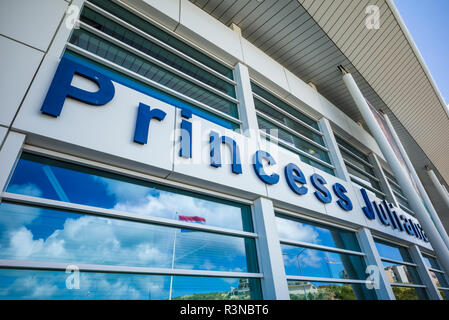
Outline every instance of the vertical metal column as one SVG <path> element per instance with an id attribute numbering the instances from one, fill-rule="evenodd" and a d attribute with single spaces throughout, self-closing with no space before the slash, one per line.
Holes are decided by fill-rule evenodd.
<path id="1" fill-rule="evenodd" d="M 323 137 L 327 148 L 329 149 L 329 153 L 332 163 L 335 167 L 335 173 L 337 177 L 345 180 L 349 182 L 350 181 L 350 177 L 348 173 L 342 156 L 331 127 L 329 121 L 324 117 L 319 120 L 318 124 L 321 132 L 323 133 Z"/>
<path id="2" fill-rule="evenodd" d="M 417 266 L 417 271 L 420 278 L 425 286 L 426 286 L 426 290 L 431 300 L 443 300 L 435 284 L 432 280 L 431 276 L 423 259 L 423 257 L 419 248 L 417 245 L 412 245 L 409 249 L 410 254 L 413 261 Z"/>
<path id="3" fill-rule="evenodd" d="M 449 209 L 449 197 L 445 190 L 439 181 L 435 174 L 433 170 L 429 168 L 427 168 L 427 173 L 438 192 L 443 199 L 448 209 Z"/>
<path id="4" fill-rule="evenodd" d="M 366 256 L 366 264 L 369 266 L 376 266 L 378 271 L 378 289 L 376 289 L 376 294 L 379 300 L 395 300 L 395 296 L 388 280 L 388 278 L 384 270 L 382 262 L 376 247 L 370 230 L 366 228 L 363 228 L 357 232 L 357 237 L 362 250 Z M 376 275 L 373 276 L 376 278 Z"/>
<path id="5" fill-rule="evenodd" d="M 441 237 L 433 222 L 430 218 L 425 208 L 411 182 L 408 175 L 404 170 L 400 163 L 387 139 L 384 135 L 371 110 L 351 74 L 346 71 L 343 67 L 339 67 L 343 74 L 343 79 L 367 126 L 374 137 L 391 168 L 408 200 L 411 207 L 421 224 L 445 272 L 449 273 L 449 251 Z"/>
<path id="6" fill-rule="evenodd" d="M 256 231 L 258 235 L 257 245 L 260 269 L 263 273 L 262 286 L 263 298 L 269 300 L 290 300 L 284 265 L 283 258 L 277 229 L 273 205 L 272 201 L 265 198 L 258 198 L 254 204 L 254 223 Z"/>

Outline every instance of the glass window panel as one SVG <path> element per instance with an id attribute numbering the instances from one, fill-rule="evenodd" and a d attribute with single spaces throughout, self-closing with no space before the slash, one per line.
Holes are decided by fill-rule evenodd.
<path id="1" fill-rule="evenodd" d="M 449 291 L 447 290 L 439 290 L 441 296 L 443 300 L 449 300 Z"/>
<path id="2" fill-rule="evenodd" d="M 336 175 L 335 174 L 334 170 L 318 162 L 311 159 L 300 154 L 299 155 L 301 161 L 314 167 L 332 175 Z"/>
<path id="3" fill-rule="evenodd" d="M 235 89 L 233 85 L 221 79 L 166 49 L 134 33 L 88 8 L 85 8 L 82 13 L 81 20 L 93 27 L 139 50 L 140 51 L 153 57 L 164 63 L 169 65 L 213 87 L 230 96 L 235 97 Z M 130 70 L 132 63 L 124 66 Z"/>
<path id="4" fill-rule="evenodd" d="M 423 254 L 422 256 L 425 263 L 427 267 L 430 267 L 434 269 L 441 270 L 441 269 L 436 259 L 430 256 Z"/>
<path id="5" fill-rule="evenodd" d="M 288 283 L 289 292 L 291 300 L 375 300 L 376 298 L 374 290 L 368 290 L 365 285 L 359 284 L 329 283 L 319 282 L 297 281 L 290 280 Z"/>
<path id="6" fill-rule="evenodd" d="M 247 272 L 257 272 L 257 264 L 255 258 L 255 245 L 253 239 L 243 238 L 136 222 L 74 213 L 56 210 L 5 203 L 1 203 L 0 208 L 0 259 L 60 262 L 148 267 Z"/>
<path id="7" fill-rule="evenodd" d="M 441 287 L 448 288 L 449 286 L 444 276 L 444 274 L 438 272 L 430 271 L 429 269 L 429 273 L 433 282 L 434 282 L 437 287 Z"/>
<path id="8" fill-rule="evenodd" d="M 277 215 L 276 218 L 278 232 L 281 239 L 305 242 L 336 248 L 345 249 L 355 251 L 361 251 L 355 235 L 353 232 L 322 225 L 307 221 L 288 217 L 281 215 Z"/>
<path id="9" fill-rule="evenodd" d="M 356 177 L 352 180 L 357 180 L 354 182 L 359 182 L 359 179 L 363 181 L 360 182 L 363 183 L 369 186 L 370 186 L 376 190 L 381 191 L 380 185 L 377 180 L 375 180 L 365 175 L 359 171 L 354 169 L 350 166 L 347 165 L 346 167 L 348 171 L 348 172 L 351 176 Z"/>
<path id="10" fill-rule="evenodd" d="M 122 7 L 108 0 L 91 0 L 91 2 L 116 16 L 141 30 L 153 36 L 159 40 L 165 43 L 207 66 L 233 80 L 233 74 L 232 69 L 225 66 L 214 59 L 175 37 L 167 32 L 166 32 L 145 20 L 126 10 Z"/>
<path id="11" fill-rule="evenodd" d="M 375 243 L 380 256 L 383 258 L 387 258 L 399 261 L 410 262 L 412 262 L 411 258 L 406 248 L 399 246 L 394 246 L 386 243 L 380 240 L 375 239 Z"/>
<path id="12" fill-rule="evenodd" d="M 169 300 L 171 276 L 132 274 L 79 272 L 79 289 L 68 289 L 66 285 L 67 278 L 71 275 L 61 271 L 28 270 L 0 269 L 0 300 L 46 299 L 51 300 Z M 261 299 L 260 283 L 258 279 L 173 276 L 172 286 L 172 299 L 219 299 L 223 300 L 232 299 Z"/>
<path id="13" fill-rule="evenodd" d="M 402 265 L 383 261 L 384 270 L 390 283 L 407 284 L 422 284 L 417 273 L 416 267 L 406 265 Z"/>
<path id="14" fill-rule="evenodd" d="M 324 146 L 324 141 L 321 135 L 314 132 L 297 122 L 296 122 L 288 117 L 277 111 L 272 108 L 256 98 L 255 97 L 254 101 L 256 109 L 260 111 L 292 129 L 306 137 Z"/>
<path id="15" fill-rule="evenodd" d="M 287 131 L 277 126 L 271 122 L 259 116 L 256 118 L 258 119 L 259 129 L 265 130 L 267 133 L 279 138 L 281 140 L 305 152 L 313 157 L 317 158 L 326 162 L 330 164 L 330 159 L 328 153 L 325 151 L 298 137 L 291 134 Z"/>
<path id="16" fill-rule="evenodd" d="M 126 68 L 131 69 L 132 64 L 137 64 L 141 66 L 135 72 L 140 75 L 194 99 L 220 111 L 232 116 L 238 119 L 238 112 L 236 104 L 216 94 L 157 65 L 106 41 L 82 29 L 78 29 L 73 32 L 70 42 L 75 45 L 94 54 Z"/>
<path id="17" fill-rule="evenodd" d="M 7 189 L 8 192 L 92 206 L 129 212 L 139 214 L 178 220 L 180 216 L 190 216 L 202 218 L 204 224 L 214 226 L 247 231 L 252 231 L 251 213 L 249 207 L 217 199 L 138 180 L 125 177 L 30 154 L 24 153 L 18 163 Z"/>
<path id="18" fill-rule="evenodd" d="M 359 256 L 343 254 L 295 246 L 286 245 L 281 245 L 286 275 L 297 276 L 318 277 L 323 278 L 346 279 L 352 279 L 363 280 L 367 277 L 365 273 L 366 266 L 362 257 Z"/>
<path id="19" fill-rule="evenodd" d="M 343 150 L 341 150 L 342 157 L 347 161 L 349 162 L 363 171 L 369 174 L 374 175 L 373 167 L 369 166 L 355 157 Z"/>
<path id="20" fill-rule="evenodd" d="M 257 85 L 253 82 L 251 82 L 251 87 L 253 92 L 258 95 L 280 108 L 287 112 L 298 119 L 311 126 L 318 130 L 319 128 L 317 121 L 307 116 L 277 97 Z"/>
<path id="21" fill-rule="evenodd" d="M 369 162 L 369 159 L 367 155 L 347 142 L 343 139 L 335 135 L 336 141 L 339 145 L 341 145 L 345 148 L 359 157 L 367 162 Z"/>
<path id="22" fill-rule="evenodd" d="M 426 300 L 429 298 L 428 297 L 424 289 L 420 288 L 401 287 L 397 286 L 393 286 L 392 289 L 394 294 L 396 298 L 396 300 Z"/>

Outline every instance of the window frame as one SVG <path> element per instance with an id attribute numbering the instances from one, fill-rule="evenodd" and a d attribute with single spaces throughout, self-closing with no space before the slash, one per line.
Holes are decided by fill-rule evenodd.
<path id="1" fill-rule="evenodd" d="M 107 209 L 36 197 L 5 192 L 1 192 L 2 202 L 28 206 L 35 206 L 81 214 L 98 216 L 108 218 L 158 225 L 183 229 L 187 229 L 242 238 L 255 239 L 255 251 L 259 272 L 245 272 L 198 270 L 190 270 L 166 268 L 87 264 L 76 264 L 80 271 L 90 272 L 101 272 L 177 276 L 186 276 L 259 279 L 259 287 L 264 276 L 261 270 L 257 239 L 257 233 L 224 228 L 155 217 L 123 212 L 112 209 Z M 149 182 L 194 193 L 249 206 L 253 226 L 254 220 L 253 202 L 249 200 L 177 182 L 167 180 L 157 177 L 108 164 L 30 145 L 24 144 L 22 150 L 24 152 L 90 168 Z M 59 271 L 65 271 L 67 266 L 65 262 L 31 261 L 0 259 L 0 268 L 9 269 L 25 269 Z M 15 171 L 18 161 L 17 161 L 11 172 Z"/>

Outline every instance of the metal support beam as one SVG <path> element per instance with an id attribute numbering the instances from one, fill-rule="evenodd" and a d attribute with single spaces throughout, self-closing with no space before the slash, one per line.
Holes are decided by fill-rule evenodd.
<path id="1" fill-rule="evenodd" d="M 413 179 L 417 187 L 428 210 L 429 214 L 437 229 L 440 235 L 445 243 L 447 248 L 449 249 L 449 238 L 447 232 L 442 224 L 437 212 L 434 208 L 432 203 L 414 167 L 409 158 L 407 153 L 400 140 L 387 114 L 383 114 L 386 122 L 393 136 L 394 141 L 398 147 L 400 152 Z"/>
<path id="2" fill-rule="evenodd" d="M 426 286 L 426 290 L 431 300 L 443 300 L 435 284 L 432 280 L 431 276 L 426 266 L 419 248 L 416 244 L 410 247 L 409 250 L 411 257 L 413 261 L 417 266 L 417 271 L 422 282 Z"/>
<path id="3" fill-rule="evenodd" d="M 276 223 L 273 205 L 272 201 L 265 198 L 258 198 L 254 203 L 254 222 L 256 231 L 258 235 L 257 244 L 259 263 L 263 275 L 262 284 L 263 298 L 267 300 L 290 300 L 283 259 Z"/>
<path id="4" fill-rule="evenodd" d="M 400 186 L 407 198 L 411 208 L 420 222 L 445 272 L 449 274 L 449 251 L 429 215 L 419 196 L 414 188 L 408 175 L 397 158 L 390 144 L 384 134 L 363 95 L 357 85 L 351 74 L 342 67 L 340 69 L 343 74 L 343 80 L 360 112 L 365 122 L 380 148 L 392 170 Z"/>

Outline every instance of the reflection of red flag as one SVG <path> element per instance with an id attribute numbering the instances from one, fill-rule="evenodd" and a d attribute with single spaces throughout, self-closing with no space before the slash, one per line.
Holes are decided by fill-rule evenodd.
<path id="1" fill-rule="evenodd" d="M 206 221 L 206 219 L 201 217 L 195 216 L 179 216 L 179 220 L 182 221 L 198 223 L 204 224 Z"/>
<path id="2" fill-rule="evenodd" d="M 182 221 L 188 222 L 195 223 L 205 224 L 206 220 L 206 219 L 201 217 L 195 216 L 178 216 L 179 220 Z M 194 230 L 182 229 L 181 228 L 181 232 L 194 232 Z"/>

